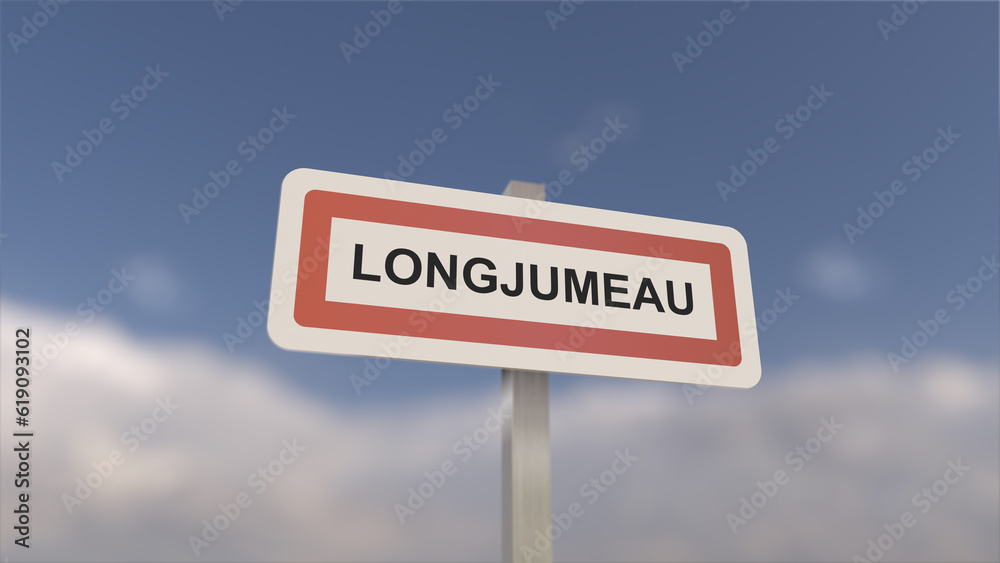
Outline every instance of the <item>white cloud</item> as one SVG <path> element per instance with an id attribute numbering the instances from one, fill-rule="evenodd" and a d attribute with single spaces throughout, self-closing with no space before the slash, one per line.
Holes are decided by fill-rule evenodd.
<path id="1" fill-rule="evenodd" d="M 161 258 L 151 255 L 137 256 L 126 264 L 125 269 L 128 274 L 135 276 L 135 280 L 130 283 L 127 294 L 130 299 L 147 312 L 168 313 L 180 303 L 180 285 L 166 261 Z"/>
<path id="2" fill-rule="evenodd" d="M 814 249 L 800 262 L 798 276 L 801 284 L 809 290 L 837 302 L 847 303 L 872 298 L 888 286 L 888 273 L 879 261 L 856 248 L 852 248 L 842 243 L 829 243 Z"/>
<path id="3" fill-rule="evenodd" d="M 559 170 L 568 169 L 575 175 L 581 175 L 587 172 L 578 170 L 585 157 L 591 165 L 608 156 L 604 154 L 593 155 L 593 160 L 580 153 L 581 146 L 589 146 L 607 127 L 606 119 L 619 123 L 625 131 L 620 138 L 614 140 L 602 150 L 610 154 L 621 148 L 616 145 L 627 143 L 637 135 L 642 126 L 642 119 L 636 107 L 628 102 L 594 104 L 588 107 L 577 125 L 557 139 L 553 145 L 550 157 L 551 164 Z M 601 141 L 597 141 L 600 148 Z"/>
<path id="4" fill-rule="evenodd" d="M 339 405 L 291 387 L 276 374 L 195 343 L 138 340 L 101 319 L 88 327 L 33 381 L 32 550 L 12 550 L 12 528 L 3 527 L 3 549 L 14 560 L 194 560 L 187 539 L 244 490 L 253 503 L 201 556 L 200 560 L 495 561 L 500 557 L 500 438 L 495 435 L 465 464 L 451 450 L 455 442 L 480 426 L 500 397 L 441 397 L 394 404 Z M 690 407 L 677 385 L 585 378 L 552 398 L 553 507 L 558 513 L 577 500 L 585 512 L 555 545 L 556 561 L 829 561 L 865 554 L 866 543 L 912 506 L 912 496 L 941 477 L 949 459 L 960 459 L 974 468 L 893 547 L 886 560 L 998 560 L 998 411 L 996 367 L 929 355 L 902 373 L 894 375 L 881 355 L 861 356 L 834 364 L 810 362 L 769 374 L 752 390 L 710 389 Z M 445 460 L 456 460 L 460 470 L 403 526 L 391 508 Z M 791 474 L 790 481 L 734 537 L 725 518 L 780 468 Z M 115 448 L 124 451 L 125 462 L 70 515 L 60 499 Z M 11 335 L 15 326 L 33 326 L 36 345 L 65 321 L 43 311 L 4 300 L 1 334 Z M 157 398 L 168 397 L 180 407 L 134 452 L 127 452 L 119 436 L 152 414 Z M 296 440 L 307 448 L 261 495 L 246 483 L 248 475 L 277 458 L 284 441 Z M 610 467 L 616 452 L 627 450 L 640 459 L 591 505 L 580 497 L 580 486 Z M 824 416 L 846 427 L 796 473 L 785 459 L 787 451 L 815 436 Z M 2 436 L 4 515 L 11 511 L 13 445 L 9 431 Z M 13 386 L 10 362 L 4 362 L 1 388 L 6 410 Z M 3 338 L 3 358 L 12 358 L 12 338 Z"/>

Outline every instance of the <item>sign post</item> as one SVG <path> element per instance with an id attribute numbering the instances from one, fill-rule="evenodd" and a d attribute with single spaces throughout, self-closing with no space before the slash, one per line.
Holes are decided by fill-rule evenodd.
<path id="1" fill-rule="evenodd" d="M 504 419 L 502 453 L 502 563 L 527 563 L 520 546 L 534 546 L 537 531 L 544 535 L 550 523 L 551 503 L 551 486 L 548 373 L 522 370 L 502 369 L 502 415 Z M 510 181 L 502 195 L 540 200 L 544 200 L 545 188 L 543 184 Z M 552 563 L 552 547 L 532 559 L 541 563 Z"/>
<path id="2" fill-rule="evenodd" d="M 288 174 L 282 185 L 267 328 L 273 343 L 290 350 L 471 365 L 502 369 L 503 458 L 502 476 L 502 550 L 504 563 L 551 563 L 551 479 L 548 372 L 743 388 L 755 386 L 761 375 L 748 252 L 745 238 L 730 227 L 547 202 L 543 185 L 510 181 L 503 196 L 300 168 Z"/>

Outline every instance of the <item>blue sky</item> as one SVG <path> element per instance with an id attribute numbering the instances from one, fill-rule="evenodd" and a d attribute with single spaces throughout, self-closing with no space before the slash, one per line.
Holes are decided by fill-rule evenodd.
<path id="1" fill-rule="evenodd" d="M 801 359 L 899 350 L 900 340 L 946 303 L 946 294 L 998 251 L 998 85 L 997 4 L 926 3 L 885 41 L 876 23 L 891 16 L 889 3 L 753 3 L 744 10 L 734 3 L 585 3 L 553 30 L 544 15 L 555 3 L 409 3 L 348 63 L 340 50 L 386 3 L 241 3 L 221 21 L 209 3 L 69 3 L 15 53 L 8 35 L 39 9 L 36 3 L 6 2 L 2 4 L 2 208 L 3 296 L 75 317 L 76 306 L 106 286 L 115 268 L 139 272 L 137 283 L 100 314 L 120 322 L 136 335 L 193 341 L 225 351 L 223 336 L 269 292 L 280 181 L 291 170 L 302 167 L 381 177 L 438 126 L 449 136 L 408 179 L 419 183 L 496 193 L 511 179 L 549 182 L 569 168 L 575 181 L 558 196 L 558 202 L 733 226 L 748 240 L 757 314 L 771 306 L 776 290 L 790 287 L 800 298 L 761 338 L 764 387 L 779 367 Z M 364 368 L 362 359 L 282 352 L 259 330 L 235 354 L 267 365 L 306 389 L 348 404 L 498 387 L 496 370 L 397 362 L 359 399 L 346 378 Z M 979 360 L 997 360 L 998 288 L 995 277 L 927 346 Z M 908 188 L 868 232 L 850 244 L 842 226 L 899 178 Z M 781 146 L 738 191 L 723 201 L 715 185 L 770 136 Z M 187 225 L 177 208 L 234 158 L 243 171 Z M 79 166 L 59 181 L 51 166 L 106 117 L 115 127 Z M 680 73 L 671 57 L 726 8 L 736 19 Z M 582 172 L 570 155 L 616 116 L 629 128 Z M 241 142 L 269 123 L 274 108 L 285 108 L 296 117 L 250 163 L 237 151 Z M 961 135 L 916 182 L 903 173 L 902 164 L 931 145 L 942 127 Z M 443 119 L 444 111 L 473 92 L 481 75 L 502 84 L 454 131 Z M 787 140 L 774 125 L 822 86 L 834 94 Z M 168 74 L 123 120 L 111 105 L 157 65 Z M 556 393 L 585 379 L 559 375 L 552 380 Z"/>
<path id="2" fill-rule="evenodd" d="M 574 178 L 555 198 L 562 203 L 733 226 L 747 238 L 760 333 L 763 379 L 753 390 L 721 389 L 691 397 L 683 385 L 559 374 L 551 376 L 552 508 L 561 512 L 624 450 L 640 459 L 553 547 L 557 561 L 849 561 L 909 510 L 919 521 L 884 559 L 998 561 L 998 389 L 1000 276 L 971 284 L 980 290 L 957 311 L 954 292 L 1000 252 L 1000 173 L 998 3 L 926 2 L 886 33 L 899 2 L 582 3 L 553 29 L 545 13 L 558 3 L 407 2 L 349 62 L 341 51 L 388 3 L 242 2 L 221 19 L 210 2 L 57 2 L 50 18 L 38 2 L 0 1 L 0 256 L 0 352 L 13 356 L 15 327 L 32 326 L 32 516 L 34 549 L 9 552 L 10 560 L 65 561 L 424 560 L 496 561 L 500 558 L 501 440 L 494 435 L 469 461 L 456 458 L 453 443 L 480 430 L 500 399 L 500 370 L 396 361 L 359 395 L 349 379 L 366 368 L 366 359 L 282 351 L 260 327 L 230 354 L 223 339 L 269 295 L 281 179 L 301 166 L 380 178 L 440 127 L 448 136 L 407 179 L 425 184 L 500 194 L 509 179 L 551 183 L 562 175 Z M 242 490 L 254 504 L 201 554 L 188 541 Z M 895 372 L 886 357 L 941 308 L 950 316 L 915 359 Z M 401 522 L 394 507 L 449 460 L 461 467 L 409 521 Z M 726 518 L 779 469 L 792 477 L 739 531 Z M 233 162 L 240 168 L 224 190 L 187 222 L 178 208 Z M 70 511 L 64 502 L 118 448 L 127 461 Z M 928 513 L 918 512 L 913 496 L 944 481 L 953 462 L 972 467 Z M 896 187 L 893 204 L 851 243 L 843 227 Z M 578 149 L 602 133 L 608 119 L 627 126 L 584 170 Z M 150 423 L 165 399 L 179 408 L 156 425 L 138 450 L 126 449 L 121 432 Z M 455 129 L 449 109 L 475 92 L 482 80 L 500 84 Z M 725 199 L 718 189 L 747 158 L 768 159 Z M 263 495 L 248 488 L 247 476 L 276 463 L 283 474 Z M 52 168 L 89 137 L 102 141 L 69 172 Z M 787 455 L 812 442 L 821 447 L 799 473 Z M 2 363 L 0 398 L 14 396 L 13 362 Z M 768 315 L 780 289 L 798 297 L 786 312 Z M 273 124 L 266 148 L 248 153 L 248 137 Z M 699 40 L 705 45 L 680 71 L 674 57 Z M 280 452 L 295 440 L 307 449 L 286 468 Z M 843 427 L 827 444 L 820 433 L 834 420 Z M 60 343 L 65 348 L 43 368 L 44 349 Z M 14 499 L 14 480 L 2 481 L 0 497 Z M 15 530 L 0 530 L 4 557 Z M 63 336 L 68 321 L 82 326 L 79 336 Z M 0 449 L 13 452 L 13 435 L 4 432 Z M 20 461 L 3 455 L 4 476 Z M 923 170 L 913 156 L 936 160 Z M 99 314 L 89 303 L 110 301 Z"/>

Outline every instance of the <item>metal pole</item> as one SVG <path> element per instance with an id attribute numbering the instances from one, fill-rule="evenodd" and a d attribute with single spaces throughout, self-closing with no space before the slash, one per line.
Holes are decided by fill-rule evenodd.
<path id="1" fill-rule="evenodd" d="M 540 534 L 545 540 L 540 545 L 550 545 L 545 534 L 551 523 L 551 479 L 549 419 L 548 374 L 541 372 L 503 369 L 502 374 L 502 415 L 506 421 L 503 427 L 502 482 L 502 562 L 507 563 L 526 563 L 530 559 L 534 563 L 552 563 L 552 549 L 537 550 L 536 541 Z M 544 184 L 510 181 L 502 195 L 541 200 L 545 198 Z"/>

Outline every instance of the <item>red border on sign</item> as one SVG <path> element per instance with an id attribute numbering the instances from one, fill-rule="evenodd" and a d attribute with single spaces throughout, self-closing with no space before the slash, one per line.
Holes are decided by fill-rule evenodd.
<path id="1" fill-rule="evenodd" d="M 723 244 L 477 211 L 318 190 L 311 190 L 305 196 L 294 317 L 299 326 L 308 327 L 532 348 L 570 350 L 586 353 L 731 366 L 739 365 L 742 361 L 737 317 L 733 274 L 729 249 Z M 580 340 L 580 328 L 570 325 L 494 318 L 448 313 L 435 313 L 433 322 L 414 322 L 415 316 L 426 312 L 418 310 L 326 301 L 329 238 L 332 218 L 338 218 L 611 252 L 708 264 L 710 268 L 715 310 L 716 340 L 701 339 L 597 328 L 576 348 L 569 343 Z M 423 330 L 411 330 L 419 324 Z"/>

